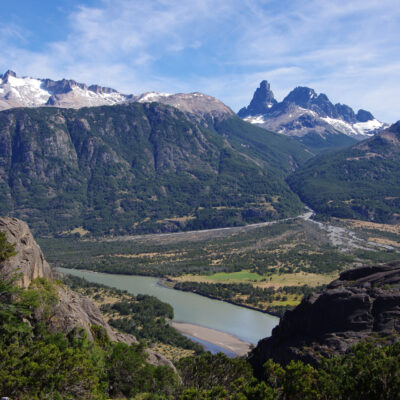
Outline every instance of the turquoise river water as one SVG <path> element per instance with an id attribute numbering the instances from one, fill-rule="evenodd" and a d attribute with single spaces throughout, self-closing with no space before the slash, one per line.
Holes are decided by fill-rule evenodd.
<path id="1" fill-rule="evenodd" d="M 152 295 L 174 307 L 174 321 L 195 324 L 225 332 L 231 334 L 244 341 L 255 344 L 261 339 L 270 335 L 272 330 L 280 320 L 274 316 L 209 298 L 192 293 L 175 290 L 159 284 L 159 278 L 130 275 L 107 274 L 83 270 L 74 270 L 62 268 L 56 268 L 60 272 L 81 277 L 91 282 L 98 283 L 125 290 L 134 295 L 141 294 Z"/>

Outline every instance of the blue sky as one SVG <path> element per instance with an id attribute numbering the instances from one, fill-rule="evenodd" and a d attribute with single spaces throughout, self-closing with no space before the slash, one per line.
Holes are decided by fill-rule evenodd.
<path id="1" fill-rule="evenodd" d="M 263 78 L 270 81 L 272 89 L 279 101 L 295 86 L 309 86 L 328 95 L 333 102 L 345 103 L 356 109 L 365 108 L 383 121 L 392 122 L 400 120 L 400 0 L 392 0 L 145 0 L 16 0 L 2 3 L 0 9 L 0 71 L 11 69 L 21 76 L 46 77 L 54 79 L 69 78 L 90 84 L 96 83 L 114 88 L 124 93 L 141 93 L 146 91 L 185 92 L 199 91 L 218 97 L 236 111 L 241 107 L 248 104 L 255 89 Z"/>

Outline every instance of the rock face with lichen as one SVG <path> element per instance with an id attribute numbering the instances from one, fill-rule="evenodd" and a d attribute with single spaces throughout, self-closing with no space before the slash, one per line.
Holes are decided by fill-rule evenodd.
<path id="1" fill-rule="evenodd" d="M 15 244 L 16 255 L 9 260 L 2 263 L 0 271 L 4 275 L 8 276 L 15 273 L 20 273 L 21 275 L 17 282 L 24 287 L 28 287 L 32 280 L 38 277 L 43 277 L 48 279 L 52 279 L 52 274 L 50 266 L 46 261 L 40 248 L 37 244 L 32 235 L 27 224 L 24 222 L 15 218 L 4 217 L 0 219 L 0 231 L 4 232 L 9 242 Z"/>
<path id="2" fill-rule="evenodd" d="M 338 279 L 329 284 L 325 290 L 318 294 L 313 294 L 303 300 L 301 304 L 292 311 L 287 311 L 281 320 L 279 325 L 273 330 L 271 337 L 261 340 L 249 356 L 250 361 L 258 373 L 262 373 L 262 365 L 270 358 L 279 363 L 286 364 L 293 360 L 301 360 L 317 365 L 319 356 L 328 356 L 343 354 L 351 347 L 364 339 L 377 340 L 384 342 L 390 342 L 399 339 L 400 331 L 400 261 L 385 264 L 361 267 L 343 272 Z"/>

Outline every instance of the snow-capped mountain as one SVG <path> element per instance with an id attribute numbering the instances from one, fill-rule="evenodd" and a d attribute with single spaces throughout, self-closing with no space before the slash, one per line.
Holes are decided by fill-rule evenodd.
<path id="1" fill-rule="evenodd" d="M 0 110 L 17 107 L 26 107 L 53 106 L 69 108 L 79 108 L 87 106 L 112 105 L 122 103 L 129 100 L 132 97 L 120 93 L 112 89 L 95 85 L 89 86 L 70 80 L 62 79 L 64 80 L 54 81 L 50 79 L 38 79 L 27 77 L 19 78 L 14 72 L 9 70 L 4 75 L 0 75 Z"/>
<path id="2" fill-rule="evenodd" d="M 248 122 L 259 125 L 266 129 L 292 136 L 303 137 L 309 135 L 317 135 L 322 138 L 331 135 L 344 134 L 358 140 L 371 136 L 389 126 L 374 118 L 370 112 L 360 109 L 356 114 L 351 107 L 343 104 L 332 104 L 325 94 L 317 94 L 313 89 L 306 87 L 297 87 L 286 96 L 282 102 L 277 102 L 267 81 L 262 81 L 259 88 L 255 92 L 253 98 L 248 107 L 244 107 L 237 114 Z"/>
<path id="3" fill-rule="evenodd" d="M 113 89 L 94 85 L 89 86 L 72 80 L 64 80 L 55 81 L 48 79 L 38 79 L 27 77 L 18 78 L 15 72 L 9 70 L 4 75 L 0 75 L 0 110 L 18 107 L 32 107 L 51 106 L 63 108 L 78 108 L 120 104 L 132 102 L 158 102 L 170 105 L 179 109 L 184 112 L 188 112 L 200 118 L 207 116 L 214 118 L 219 118 L 235 114 L 232 110 L 216 98 L 198 92 L 186 94 L 173 94 L 157 92 L 149 92 L 138 95 L 131 95 L 122 94 Z"/>

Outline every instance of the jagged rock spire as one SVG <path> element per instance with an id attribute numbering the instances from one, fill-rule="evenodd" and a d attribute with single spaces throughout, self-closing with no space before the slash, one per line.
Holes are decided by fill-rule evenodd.
<path id="1" fill-rule="evenodd" d="M 264 114 L 268 112 L 277 102 L 275 98 L 273 93 L 270 88 L 270 84 L 264 79 L 260 84 L 259 88 L 257 88 L 250 103 L 248 107 L 245 107 L 240 110 L 238 114 L 241 117 L 245 117 L 249 115 L 253 115 Z"/>

